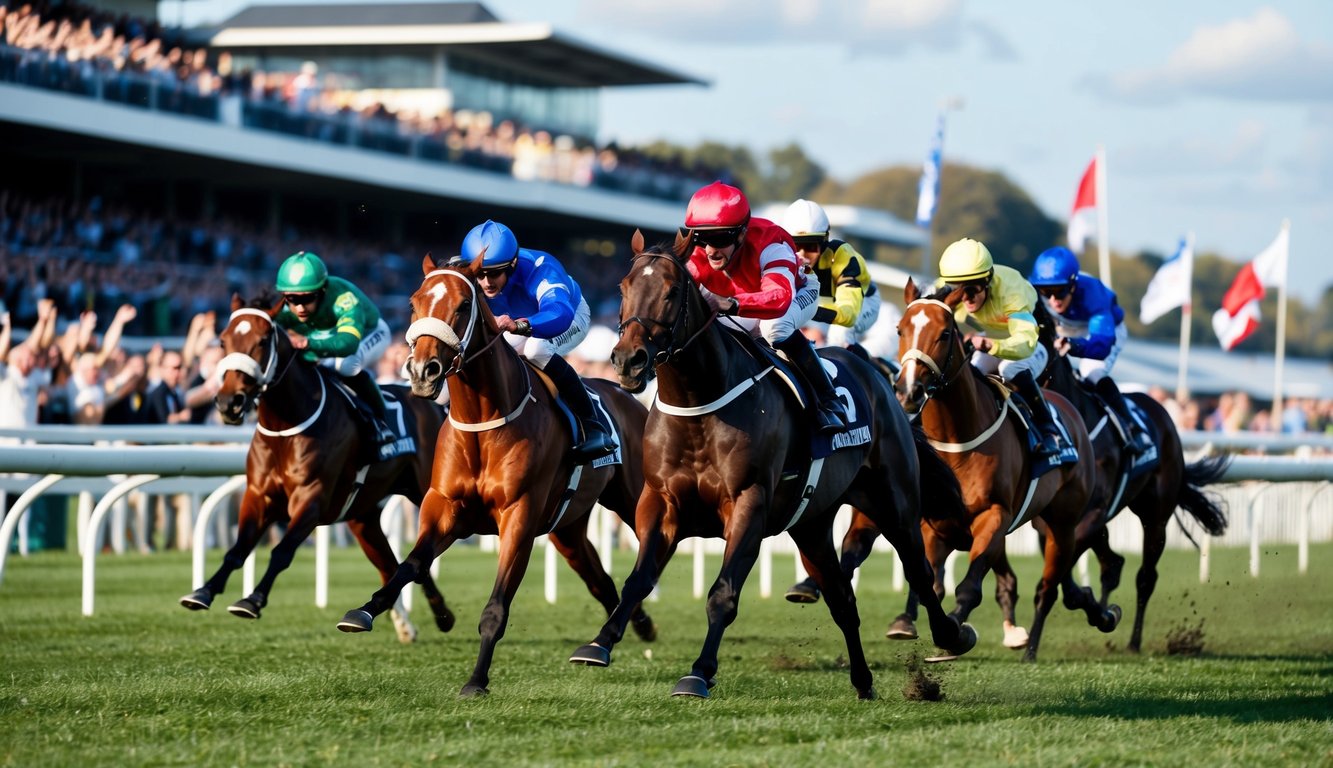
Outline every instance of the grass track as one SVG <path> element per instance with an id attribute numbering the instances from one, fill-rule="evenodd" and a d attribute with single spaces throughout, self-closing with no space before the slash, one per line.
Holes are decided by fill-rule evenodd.
<path id="1" fill-rule="evenodd" d="M 1104 636 L 1061 607 L 1051 614 L 1038 665 L 1028 666 L 999 645 L 998 612 L 989 600 L 972 616 L 982 642 L 964 661 L 928 669 L 946 693 L 944 702 L 909 702 L 901 695 L 911 657 L 930 653 L 928 643 L 890 643 L 881 634 L 903 601 L 888 589 L 889 559 L 877 554 L 861 576 L 862 637 L 876 675 L 879 702 L 857 702 L 842 666 L 842 642 L 825 608 L 758 599 L 755 575 L 722 647 L 719 685 L 711 701 L 673 700 L 666 694 L 691 664 L 704 634 L 703 604 L 689 597 L 690 562 L 682 557 L 668 568 L 661 601 L 648 605 L 661 630 L 648 659 L 642 642 L 627 636 L 609 669 L 576 668 L 565 661 L 573 648 L 593 637 L 604 616 L 563 564 L 559 605 L 543 602 L 539 558 L 516 600 L 507 637 L 498 645 L 489 698 L 458 700 L 477 653 L 476 621 L 494 577 L 494 557 L 465 547 L 445 554 L 440 583 L 460 620 L 449 636 L 435 630 L 420 599 L 414 615 L 422 636 L 414 646 L 399 645 L 385 616 L 372 634 L 348 636 L 333 629 L 343 610 L 362 604 L 379 580 L 357 550 L 334 551 L 329 609 L 313 608 L 313 552 L 303 549 L 258 623 L 234 619 L 224 608 L 239 595 L 239 574 L 209 613 L 189 613 L 175 603 L 190 588 L 188 555 L 178 553 L 100 558 L 96 617 L 80 616 L 80 561 L 63 552 L 9 560 L 0 593 L 0 766 L 311 765 L 818 765 L 944 764 L 949 765 L 1333 765 L 1333 545 L 1314 547 L 1311 574 L 1296 574 L 1294 547 L 1268 547 L 1260 580 L 1248 577 L 1246 550 L 1213 551 L 1212 583 L 1199 585 L 1195 553 L 1168 552 L 1140 656 L 1123 652 L 1132 616 L 1134 557 L 1116 597 L 1126 609 L 1125 625 Z M 1179 627 L 1201 627 L 1205 647 L 1198 659 L 1167 655 L 1166 635 Z M 1023 592 L 1019 619 L 1029 624 L 1037 560 L 1014 558 Z M 785 588 L 791 560 L 778 558 L 775 589 Z M 616 576 L 623 580 L 631 561 L 617 557 Z"/>

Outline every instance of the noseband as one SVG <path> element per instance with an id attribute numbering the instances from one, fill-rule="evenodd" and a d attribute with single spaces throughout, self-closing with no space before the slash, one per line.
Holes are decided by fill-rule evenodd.
<path id="1" fill-rule="evenodd" d="M 966 359 L 962 359 L 957 367 L 950 372 L 950 368 L 957 344 L 951 342 L 948 346 L 948 352 L 942 365 L 937 363 L 931 356 L 917 348 L 910 349 L 901 356 L 904 371 L 908 361 L 917 360 L 933 372 L 936 376 L 924 387 L 927 400 L 931 399 L 948 386 L 963 372 L 967 364 Z M 945 309 L 952 325 L 957 326 L 953 318 L 953 308 L 941 301 L 933 299 L 919 299 L 909 304 L 908 309 L 919 304 L 937 305 Z"/>
<path id="2" fill-rule="evenodd" d="M 414 348 L 416 340 L 422 336 L 428 336 L 439 341 L 455 353 L 449 368 L 442 374 L 443 378 L 459 373 L 466 364 L 479 356 L 504 336 L 500 332 L 487 344 L 468 357 L 464 354 L 474 334 L 478 319 L 478 298 L 475 284 L 465 274 L 453 269 L 443 268 L 432 271 L 425 276 L 425 280 L 438 276 L 452 275 L 461 279 L 471 292 L 471 298 L 469 318 L 461 339 L 450 325 L 441 319 L 428 315 L 420 318 L 411 324 L 405 334 L 405 339 L 410 348 Z M 429 290 L 438 302 L 445 294 L 444 283 L 439 283 Z"/>
<path id="3" fill-rule="evenodd" d="M 268 313 L 254 308 L 240 308 L 233 312 L 229 321 L 229 326 L 239 318 L 250 316 L 260 318 L 269 325 L 269 351 L 267 362 L 262 366 L 250 355 L 239 352 L 229 353 L 220 360 L 217 367 L 218 376 L 232 369 L 248 375 L 259 383 L 259 394 L 262 394 L 275 379 L 277 359 L 277 325 Z"/>

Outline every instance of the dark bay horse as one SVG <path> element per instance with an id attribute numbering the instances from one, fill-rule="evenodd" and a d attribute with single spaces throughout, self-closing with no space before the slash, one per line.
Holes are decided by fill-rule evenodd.
<path id="1" fill-rule="evenodd" d="M 443 410 L 434 404 L 406 397 L 404 388 L 389 388 L 400 408 L 400 431 L 416 440 L 417 450 L 382 461 L 366 461 L 370 449 L 355 423 L 352 403 L 334 389 L 335 374 L 305 362 L 274 319 L 282 305 L 280 299 L 260 298 L 247 308 L 240 296 L 233 296 L 231 317 L 219 340 L 227 354 L 220 365 L 223 377 L 214 402 L 225 423 L 238 424 L 257 403 L 258 424 L 246 460 L 247 485 L 240 507 L 237 541 L 225 556 L 222 566 L 204 585 L 179 599 L 182 605 L 193 610 L 207 610 L 234 570 L 240 568 L 263 534 L 273 523 L 287 522 L 287 530 L 272 551 L 268 567 L 252 594 L 229 607 L 231 614 L 245 618 L 259 619 L 277 575 L 289 566 L 296 551 L 316 527 L 344 520 L 385 582 L 399 566 L 380 524 L 379 500 L 398 493 L 419 504 L 424 494 L 434 455 L 434 440 L 444 419 Z M 429 574 L 421 583 L 439 630 L 448 632 L 455 620 Z M 416 634 L 404 611 L 394 610 L 399 639 L 409 643 Z"/>
<path id="2" fill-rule="evenodd" d="M 1004 536 L 1027 518 L 1039 530 L 1046 531 L 1043 574 L 1035 592 L 1035 614 L 1024 658 L 1035 662 L 1044 623 L 1058 596 L 1059 588 L 1075 562 L 1076 531 L 1095 484 L 1093 452 L 1083 423 L 1070 403 L 1055 393 L 1048 396 L 1079 454 L 1079 462 L 1054 469 L 1034 480 L 1026 438 L 1018 425 L 1006 392 L 998 398 L 994 383 L 972 365 L 953 312 L 963 297 L 963 289 L 943 289 L 925 298 L 910 279 L 904 293 L 907 306 L 899 325 L 901 371 L 894 389 L 908 414 L 919 414 L 925 432 L 961 481 L 968 512 L 959 518 L 929 521 L 924 536 L 931 561 L 938 569 L 951 549 L 970 552 L 969 568 L 956 589 L 957 606 L 952 614 L 964 620 L 981 601 L 981 584 L 987 572 L 1005 562 Z M 1119 607 L 1102 608 L 1089 594 L 1066 595 L 1066 607 L 1085 610 L 1089 624 L 1109 633 L 1119 623 Z M 909 611 L 900 618 L 903 633 L 915 634 L 910 622 L 913 611 L 909 597 Z M 1004 605 L 1002 593 L 1016 594 L 1016 584 L 1001 582 L 996 592 Z"/>
<path id="3" fill-rule="evenodd" d="M 598 460 L 589 465 L 576 465 L 569 456 L 574 433 L 542 376 L 505 342 L 477 282 L 481 256 L 468 265 L 438 269 L 428 255 L 422 262 L 424 281 L 411 299 L 413 322 L 407 336 L 412 349 L 408 365 L 414 395 L 434 399 L 447 384 L 451 403 L 449 419 L 439 434 L 434 472 L 421 506 L 419 539 L 395 575 L 360 608 L 348 611 L 338 628 L 348 632 L 370 631 L 373 619 L 391 606 L 404 586 L 428 575 L 431 562 L 458 539 L 477 534 L 499 534 L 498 576 L 480 622 L 481 647 L 475 667 L 460 695 L 486 694 L 495 646 L 505 633 L 511 603 L 525 573 L 535 538 L 545 533 L 609 614 L 620 603 L 616 588 L 587 536 L 589 512 L 598 501 L 628 523 L 643 484 L 642 435 L 647 412 L 643 405 L 608 381 L 590 378 L 587 382 L 613 422 L 620 446 L 620 462 Z M 637 602 L 632 606 L 635 631 L 647 641 L 656 637 L 653 622 Z"/>
<path id="4" fill-rule="evenodd" d="M 1043 383 L 1051 391 L 1057 392 L 1074 404 L 1087 427 L 1097 460 L 1096 485 L 1086 512 L 1077 530 L 1076 553 L 1091 549 L 1098 559 L 1100 574 L 1100 604 L 1106 606 L 1112 591 L 1118 587 L 1125 559 L 1111 548 L 1106 524 L 1127 505 L 1139 519 L 1143 530 L 1143 560 L 1136 578 L 1137 595 L 1134 627 L 1126 649 L 1137 653 L 1141 648 L 1145 612 L 1158 580 L 1157 566 L 1165 548 L 1167 527 L 1179 508 L 1189 513 L 1208 535 L 1223 535 L 1227 525 L 1226 511 L 1200 489 L 1221 479 L 1230 462 L 1229 456 L 1206 457 L 1186 465 L 1179 435 L 1168 412 L 1155 400 L 1142 392 L 1125 395 L 1143 412 L 1156 434 L 1157 467 L 1131 476 L 1124 439 L 1104 404 L 1086 388 L 1068 359 L 1048 346 L 1050 356 Z M 1044 313 L 1040 314 L 1044 344 L 1053 341 L 1053 320 Z M 1070 575 L 1064 585 L 1067 601 L 1072 590 L 1083 590 Z"/>
<path id="5" fill-rule="evenodd" d="M 976 632 L 945 614 L 930 587 L 934 580 L 922 546 L 920 520 L 926 498 L 940 507 L 961 506 L 958 485 L 945 466 L 914 433 L 883 378 L 864 361 L 845 350 L 820 350 L 826 359 L 836 358 L 865 394 L 868 412 L 852 419 L 866 424 L 866 440 L 811 462 L 811 424 L 770 362 L 752 343 L 724 330 L 683 262 L 686 243 L 678 239 L 675 250 L 645 249 L 641 233 L 634 233 L 631 269 L 621 284 L 620 338 L 611 357 L 622 387 L 638 392 L 655 373 L 659 383 L 658 398 L 649 414 L 644 440 L 645 486 L 635 513 L 639 550 L 637 561 L 622 590 L 622 601 L 593 642 L 576 650 L 571 661 L 606 667 L 636 604 L 646 597 L 681 539 L 694 536 L 723 537 L 726 543 L 722 567 L 706 601 L 708 631 L 699 657 L 671 694 L 707 698 L 718 668 L 718 652 L 725 629 L 736 619 L 741 588 L 758 555 L 762 538 L 788 531 L 825 594 L 831 614 L 846 639 L 852 684 L 860 698 L 874 697 L 873 678 L 862 649 L 855 598 L 838 565 L 831 534 L 832 517 L 844 502 L 865 509 L 902 556 L 909 581 L 923 592 L 935 643 L 960 655 L 975 646 Z"/>

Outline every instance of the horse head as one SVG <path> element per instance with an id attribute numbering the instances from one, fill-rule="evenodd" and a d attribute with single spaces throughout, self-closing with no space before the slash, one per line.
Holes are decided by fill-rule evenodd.
<path id="1" fill-rule="evenodd" d="M 484 250 L 469 264 L 454 261 L 440 268 L 428 253 L 422 260 L 423 282 L 411 298 L 412 322 L 405 336 L 410 349 L 407 367 L 412 393 L 417 396 L 432 399 L 438 396 L 448 377 L 459 372 L 470 358 L 466 353 L 475 338 L 492 341 L 502 336 L 477 281 L 484 256 Z"/>
<path id="2" fill-rule="evenodd" d="M 901 369 L 894 386 L 899 402 L 909 415 L 914 416 L 920 412 L 928 399 L 944 388 L 966 369 L 968 358 L 963 342 L 963 336 L 955 320 L 954 312 L 964 295 L 963 289 L 944 288 L 925 298 L 910 278 L 904 292 L 906 307 L 898 327 L 900 340 L 899 361 Z"/>
<path id="3" fill-rule="evenodd" d="M 636 393 L 642 391 L 655 374 L 655 366 L 667 361 L 693 338 L 691 326 L 711 316 L 685 263 L 685 255 L 688 251 L 688 240 L 678 236 L 673 251 L 657 246 L 645 250 L 643 234 L 636 229 L 631 243 L 633 253 L 630 270 L 620 285 L 622 299 L 619 324 L 619 340 L 611 353 L 611 363 L 623 388 Z"/>
<path id="4" fill-rule="evenodd" d="M 248 306 L 238 293 L 232 297 L 232 315 L 219 338 L 225 355 L 217 365 L 221 380 L 213 402 L 224 423 L 232 425 L 239 424 L 264 391 L 276 379 L 282 342 L 286 339 L 274 319 L 283 306 L 281 297 L 274 298 L 267 294 L 262 295 Z"/>

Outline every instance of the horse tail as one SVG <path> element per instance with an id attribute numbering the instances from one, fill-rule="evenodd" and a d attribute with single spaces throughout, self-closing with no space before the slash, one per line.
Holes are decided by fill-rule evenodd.
<path id="1" fill-rule="evenodd" d="M 913 425 L 913 439 L 918 457 L 920 492 L 923 505 L 923 517 L 930 519 L 967 519 L 968 513 L 963 497 L 960 482 L 952 469 L 939 455 L 919 426 Z"/>
<path id="2" fill-rule="evenodd" d="M 1214 494 L 1205 493 L 1201 488 L 1220 480 L 1231 463 L 1231 456 L 1223 454 L 1205 457 L 1185 467 L 1183 480 L 1177 502 L 1178 507 L 1186 511 L 1212 536 L 1219 536 L 1225 533 L 1228 523 L 1225 506 L 1221 499 Z M 1181 528 L 1192 543 L 1197 543 L 1182 523 Z"/>

